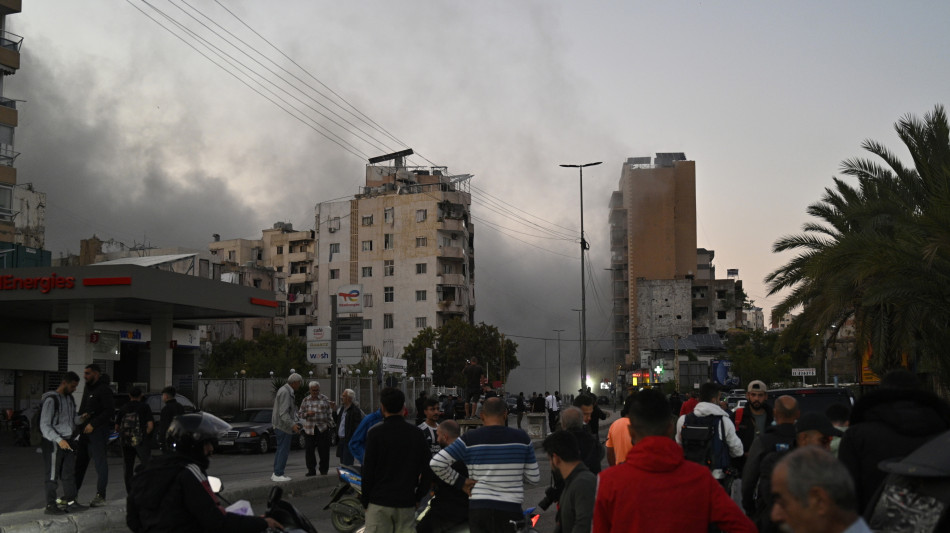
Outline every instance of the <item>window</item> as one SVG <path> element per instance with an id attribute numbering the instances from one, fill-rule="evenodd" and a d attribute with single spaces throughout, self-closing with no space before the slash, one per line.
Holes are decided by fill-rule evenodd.
<path id="1" fill-rule="evenodd" d="M 394 260 L 384 260 L 384 276 L 394 276 Z"/>
<path id="2" fill-rule="evenodd" d="M 363 216 L 362 217 L 362 225 L 365 226 L 371 226 L 373 223 L 373 215 L 365 215 Z"/>
<path id="3" fill-rule="evenodd" d="M 234 261 L 235 259 L 235 251 L 233 250 L 229 250 L 228 253 L 228 260 L 230 261 Z"/>
<path id="4" fill-rule="evenodd" d="M 384 287 L 384 302 L 394 302 L 394 288 L 392 287 Z"/>
<path id="5" fill-rule="evenodd" d="M 427 264 L 425 263 L 417 263 L 416 266 L 416 274 L 426 274 L 427 270 Z"/>
<path id="6" fill-rule="evenodd" d="M 427 210 L 425 209 L 418 209 L 420 210 L 416 210 L 416 222 L 422 222 L 426 221 L 427 217 Z"/>
<path id="7" fill-rule="evenodd" d="M 427 238 L 425 237 L 417 237 L 416 240 L 416 247 L 426 247 L 427 245 Z"/>
<path id="8" fill-rule="evenodd" d="M 363 329 L 366 330 L 372 329 L 372 319 L 364 319 L 363 322 Z"/>
<path id="9" fill-rule="evenodd" d="M 295 247 L 294 245 L 290 245 L 289 248 L 289 253 L 294 253 L 295 249 Z"/>
<path id="10" fill-rule="evenodd" d="M 393 329 L 393 314 L 384 314 L 383 317 L 383 328 L 386 329 Z"/>
<path id="11" fill-rule="evenodd" d="M 328 228 L 329 232 L 333 233 L 340 230 L 340 217 L 334 217 L 329 220 Z"/>
<path id="12" fill-rule="evenodd" d="M 260 279 L 253 279 L 252 282 L 254 288 L 261 288 L 262 284 L 262 280 Z"/>
<path id="13" fill-rule="evenodd" d="M 340 253 L 340 243 L 330 243 L 329 248 L 329 253 L 332 254 L 336 254 Z"/>
<path id="14" fill-rule="evenodd" d="M 727 318 L 727 312 L 725 311 L 717 311 L 717 319 L 722 320 L 723 320 Z"/>
<path id="15" fill-rule="evenodd" d="M 371 294 L 364 294 L 363 297 L 363 307 L 373 307 L 373 295 Z"/>
<path id="16" fill-rule="evenodd" d="M 0 185 L 0 220 L 8 221 L 12 220 L 13 214 L 13 187 L 8 185 Z M 233 260 L 232 253 L 229 251 L 229 259 Z"/>
<path id="17" fill-rule="evenodd" d="M 277 266 L 276 268 L 276 272 L 283 272 L 284 267 L 282 266 Z"/>
<path id="18" fill-rule="evenodd" d="M 394 234 L 384 234 L 384 250 L 390 250 L 394 249 Z"/>
<path id="19" fill-rule="evenodd" d="M 451 264 L 447 262 L 443 263 L 443 268 L 442 270 L 443 274 L 451 274 L 453 273 L 453 269 Z"/>
<path id="20" fill-rule="evenodd" d="M 367 267 L 362 267 L 362 277 L 372 277 L 372 267 L 370 266 L 365 266 Z"/>
<path id="21" fill-rule="evenodd" d="M 366 252 L 368 251 L 372 251 L 373 249 L 373 241 L 371 240 L 365 240 L 367 241 L 362 241 L 362 251 Z"/>
<path id="22" fill-rule="evenodd" d="M 453 246 L 453 242 L 451 238 L 444 236 L 441 237 L 441 242 L 440 246 L 445 247 L 449 247 Z"/>
<path id="23" fill-rule="evenodd" d="M 283 254 L 283 246 L 277 246 L 277 249 L 276 254 L 280 255 Z"/>
<path id="24" fill-rule="evenodd" d="M 417 290 L 415 294 L 416 294 L 416 301 L 426 301 L 427 297 L 426 290 Z"/>
<path id="25" fill-rule="evenodd" d="M 427 318 L 425 317 L 416 317 L 415 322 L 417 328 L 423 328 L 427 327 Z"/>
<path id="26" fill-rule="evenodd" d="M 717 290 L 716 293 L 716 298 L 719 299 L 725 299 L 727 296 L 727 291 L 725 290 Z"/>
<path id="27" fill-rule="evenodd" d="M 340 275 L 340 270 L 338 269 L 330 269 L 330 276 L 329 274 L 330 279 L 339 279 Z"/>
<path id="28" fill-rule="evenodd" d="M 385 223 L 392 224 L 393 224 L 394 220 L 394 208 L 385 208 L 384 211 L 384 219 Z"/>

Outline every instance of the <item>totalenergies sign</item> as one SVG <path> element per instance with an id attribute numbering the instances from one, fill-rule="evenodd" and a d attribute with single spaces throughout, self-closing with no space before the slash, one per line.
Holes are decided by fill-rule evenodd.
<path id="1" fill-rule="evenodd" d="M 55 289 L 73 289 L 75 286 L 76 277 L 68 276 L 58 276 L 55 272 L 49 275 L 40 277 L 29 277 L 25 278 L 12 275 L 4 275 L 0 276 L 0 290 L 39 290 L 42 294 L 46 294 Z"/>
<path id="2" fill-rule="evenodd" d="M 346 285 L 340 287 L 337 292 L 336 305 L 336 310 L 337 314 L 350 313 L 362 313 L 362 284 Z"/>

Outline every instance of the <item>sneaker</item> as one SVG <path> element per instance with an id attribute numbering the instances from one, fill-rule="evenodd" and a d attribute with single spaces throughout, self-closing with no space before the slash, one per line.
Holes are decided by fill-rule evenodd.
<path id="1" fill-rule="evenodd" d="M 59 498 L 55 499 L 55 504 L 60 507 L 65 507 L 68 503 L 65 499 Z"/>
<path id="2" fill-rule="evenodd" d="M 87 507 L 76 502 L 77 501 L 72 501 L 65 504 L 62 508 L 65 512 L 69 513 L 73 513 L 85 511 Z"/>
<path id="3" fill-rule="evenodd" d="M 89 507 L 100 507 L 105 505 L 106 501 L 104 496 L 98 493 L 91 501 L 89 504 Z"/>
<path id="4" fill-rule="evenodd" d="M 65 514 L 65 511 L 61 509 L 55 504 L 48 504 L 45 509 L 44 513 L 48 515 L 61 515 Z"/>
<path id="5" fill-rule="evenodd" d="M 289 481 L 292 479 L 288 476 L 283 475 L 279 476 L 275 474 L 272 474 L 271 479 L 271 481 L 276 482 L 284 482 Z"/>
<path id="6" fill-rule="evenodd" d="M 316 472 L 307 472 L 305 475 L 305 477 L 311 477 L 316 476 Z"/>

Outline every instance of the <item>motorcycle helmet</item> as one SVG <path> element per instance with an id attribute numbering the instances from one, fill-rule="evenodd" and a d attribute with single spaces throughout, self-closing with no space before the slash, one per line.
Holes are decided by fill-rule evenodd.
<path id="1" fill-rule="evenodd" d="M 175 453 L 188 458 L 192 460 L 204 469 L 208 468 L 209 460 L 204 451 L 205 443 L 216 444 L 219 435 L 230 430 L 230 425 L 219 418 L 208 413 L 191 413 L 178 416 L 170 423 L 167 435 L 167 442 Z"/>

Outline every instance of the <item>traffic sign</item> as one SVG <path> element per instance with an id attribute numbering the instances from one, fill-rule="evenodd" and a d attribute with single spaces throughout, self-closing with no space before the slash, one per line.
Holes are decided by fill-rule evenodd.
<path id="1" fill-rule="evenodd" d="M 816 376 L 816 368 L 794 368 L 790 370 L 793 377 L 812 376 Z"/>

